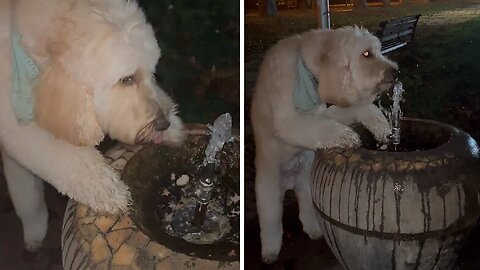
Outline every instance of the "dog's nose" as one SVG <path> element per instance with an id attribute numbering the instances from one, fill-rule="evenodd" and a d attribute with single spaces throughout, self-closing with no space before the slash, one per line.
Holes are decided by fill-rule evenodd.
<path id="1" fill-rule="evenodd" d="M 163 117 L 159 117 L 161 118 L 157 118 L 154 122 L 154 127 L 156 131 L 162 131 L 168 129 L 169 125 L 170 127 L 170 122 Z"/>
<path id="2" fill-rule="evenodd" d="M 400 72 L 398 69 L 394 68 L 389 68 L 391 69 L 388 69 L 385 75 L 385 80 L 390 82 L 391 81 L 396 81 L 398 79 Z"/>

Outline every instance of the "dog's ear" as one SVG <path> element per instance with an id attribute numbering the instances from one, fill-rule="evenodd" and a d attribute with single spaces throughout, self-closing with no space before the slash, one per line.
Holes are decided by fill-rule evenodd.
<path id="1" fill-rule="evenodd" d="M 346 52 L 339 51 L 338 43 L 342 41 L 343 37 L 338 31 L 324 33 L 324 38 L 321 45 L 322 50 L 319 56 L 319 66 L 320 74 L 318 74 L 319 84 L 319 96 L 323 102 L 330 103 L 340 107 L 346 107 L 350 105 L 347 97 L 348 93 L 347 84 L 348 86 L 351 75 L 350 63 Z"/>
<path id="2" fill-rule="evenodd" d="M 102 140 L 104 135 L 95 115 L 93 100 L 93 90 L 75 80 L 58 65 L 53 64 L 47 67 L 41 73 L 35 86 L 36 100 L 36 113 L 35 117 L 38 124 L 58 138 L 79 146 L 96 145 Z"/>

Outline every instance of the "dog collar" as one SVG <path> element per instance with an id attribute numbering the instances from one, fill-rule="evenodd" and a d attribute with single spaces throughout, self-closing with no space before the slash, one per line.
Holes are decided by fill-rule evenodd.
<path id="1" fill-rule="evenodd" d="M 297 79 L 293 96 L 293 100 L 295 107 L 297 111 L 306 112 L 313 110 L 321 104 L 320 98 L 318 94 L 318 90 L 319 84 L 317 78 L 310 71 L 306 66 L 303 58 L 299 55 L 297 62 Z M 328 109 L 331 104 L 326 103 Z"/>
<path id="2" fill-rule="evenodd" d="M 21 123 L 29 123 L 34 117 L 34 112 L 35 98 L 33 89 L 36 77 L 37 77 L 39 70 L 34 62 L 26 53 L 22 47 L 21 42 L 22 37 L 12 28 L 11 47 L 12 45 L 12 62 L 13 82 L 11 92 L 11 96 L 13 109 L 18 121 Z"/>

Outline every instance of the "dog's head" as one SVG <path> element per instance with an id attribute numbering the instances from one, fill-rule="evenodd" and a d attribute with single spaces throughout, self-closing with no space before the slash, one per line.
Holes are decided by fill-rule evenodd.
<path id="1" fill-rule="evenodd" d="M 397 64 L 388 59 L 380 53 L 381 45 L 379 40 L 365 29 L 356 27 L 346 27 L 332 31 L 327 32 L 323 41 L 319 62 L 319 95 L 323 101 L 334 104 L 338 106 L 345 107 L 357 104 L 370 103 L 381 93 L 392 88 L 397 79 L 399 73 Z"/>
<path id="2" fill-rule="evenodd" d="M 101 141 L 105 134 L 124 143 L 132 144 L 152 142 L 179 142 L 184 138 L 183 125 L 177 114 L 176 105 L 165 92 L 156 85 L 154 77 L 155 66 L 160 56 L 160 51 L 150 25 L 146 23 L 145 17 L 134 1 L 116 0 L 98 1 L 78 1 L 70 6 L 65 13 L 59 14 L 52 32 L 47 35 L 48 40 L 47 45 L 48 59 L 40 68 L 40 75 L 35 89 L 37 94 L 36 119 L 40 126 L 50 131 L 57 137 L 77 145 L 94 145 Z"/>

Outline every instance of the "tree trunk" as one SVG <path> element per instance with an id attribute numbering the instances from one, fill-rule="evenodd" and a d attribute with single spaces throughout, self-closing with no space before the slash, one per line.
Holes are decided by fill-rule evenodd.
<path id="1" fill-rule="evenodd" d="M 266 15 L 266 5 L 264 0 L 260 0 L 259 2 L 258 0 L 259 10 L 259 15 L 263 17 L 264 16 Z"/>
<path id="2" fill-rule="evenodd" d="M 366 8 L 367 6 L 367 0 L 354 0 L 353 2 L 354 8 Z"/>
<path id="3" fill-rule="evenodd" d="M 307 4 L 306 0 L 298 0 L 298 6 L 301 11 L 305 11 Z"/>
<path id="4" fill-rule="evenodd" d="M 261 0 L 264 1 L 265 9 L 265 15 L 270 16 L 276 16 L 277 14 L 277 9 L 275 0 Z"/>

